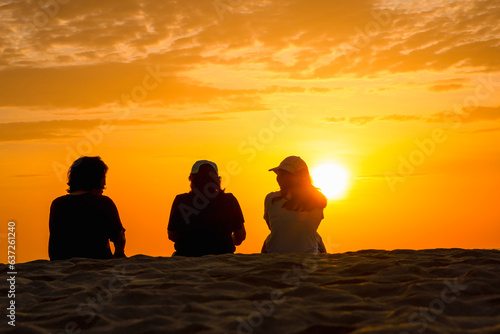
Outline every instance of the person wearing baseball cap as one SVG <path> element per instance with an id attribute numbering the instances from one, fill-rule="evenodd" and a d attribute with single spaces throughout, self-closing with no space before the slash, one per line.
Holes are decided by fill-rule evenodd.
<path id="1" fill-rule="evenodd" d="M 308 169 L 307 165 L 304 160 L 297 156 L 290 156 L 286 158 L 279 164 L 279 166 L 269 169 L 269 171 L 273 171 L 276 172 L 280 170 L 286 171 L 292 174 L 296 174 L 301 170 L 305 169 L 304 170 Z"/>
<path id="2" fill-rule="evenodd" d="M 200 256 L 212 254 L 234 253 L 236 246 L 241 244 L 246 237 L 243 214 L 236 198 L 230 193 L 226 193 L 221 187 L 221 179 L 219 175 L 217 166 L 214 162 L 206 160 L 198 160 L 193 165 L 189 176 L 191 192 L 177 195 L 172 205 L 167 231 L 169 239 L 174 242 L 175 251 L 174 255 L 183 256 Z"/>
<path id="3" fill-rule="evenodd" d="M 200 169 L 204 164 L 213 168 L 213 173 L 214 171 L 217 176 L 218 174 L 218 169 L 217 165 L 213 162 L 206 160 L 198 160 L 192 166 L 190 175 L 194 175 L 199 173 Z"/>
<path id="4" fill-rule="evenodd" d="M 280 191 L 272 192 L 266 196 L 265 201 L 264 218 L 271 232 L 264 242 L 262 253 L 327 253 L 320 235 L 316 232 L 323 217 L 323 211 L 327 203 L 326 197 L 321 193 L 319 189 L 313 186 L 309 170 L 305 161 L 298 156 L 288 156 L 278 166 L 268 170 L 275 172 Z"/>

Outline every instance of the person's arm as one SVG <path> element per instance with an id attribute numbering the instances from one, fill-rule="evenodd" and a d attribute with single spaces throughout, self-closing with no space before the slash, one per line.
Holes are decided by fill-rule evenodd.
<path id="1" fill-rule="evenodd" d="M 264 242 L 261 250 L 261 253 L 267 253 L 267 247 L 266 242 Z"/>
<path id="2" fill-rule="evenodd" d="M 126 240 L 125 237 L 125 230 L 123 229 L 120 233 L 118 237 L 115 241 L 113 241 L 115 249 L 114 256 L 114 258 L 121 258 L 126 257 L 125 253 L 124 252 Z"/>
<path id="3" fill-rule="evenodd" d="M 236 246 L 239 246 L 246 238 L 246 231 L 244 225 L 242 225 L 241 229 L 239 229 L 233 232 L 232 235 L 233 244 Z"/>
<path id="4" fill-rule="evenodd" d="M 244 219 L 242 211 L 240 206 L 235 196 L 231 194 L 227 195 L 229 213 L 231 217 L 232 224 L 232 228 L 231 228 L 233 232 L 231 234 L 233 245 L 238 246 L 245 240 L 246 236 L 246 231 L 244 225 Z"/>
<path id="5" fill-rule="evenodd" d="M 56 232 L 55 230 L 56 214 L 57 209 L 56 206 L 56 201 L 54 200 L 51 205 L 50 209 L 49 222 L 49 237 L 48 252 L 50 260 L 54 260 L 58 258 L 60 256 L 57 252 L 56 240 L 55 236 Z"/>
<path id="6" fill-rule="evenodd" d="M 167 231 L 168 239 L 175 243 L 179 238 L 179 230 L 183 222 L 183 218 L 180 212 L 179 206 L 181 202 L 181 198 L 178 194 L 173 201 L 170 213 L 169 221 L 167 225 Z"/>
<path id="7" fill-rule="evenodd" d="M 327 251 L 323 241 L 321 237 L 317 231 L 316 233 L 316 240 L 318 243 L 318 247 L 319 253 L 327 253 Z"/>
<path id="8" fill-rule="evenodd" d="M 269 229 L 271 229 L 270 226 L 270 224 L 267 216 L 264 216 L 265 221 Z"/>
<path id="9" fill-rule="evenodd" d="M 102 199 L 107 205 L 110 223 L 108 233 L 110 242 L 113 242 L 115 250 L 113 256 L 115 258 L 121 258 L 126 257 L 124 251 L 126 242 L 125 235 L 125 229 L 122 224 L 120 218 L 117 207 L 114 202 L 110 198 L 106 196 L 102 196 Z"/>
<path id="10" fill-rule="evenodd" d="M 268 212 L 268 205 L 269 199 L 268 201 L 269 194 L 268 194 L 265 199 L 264 208 L 264 215 L 263 217 L 269 229 L 270 229 L 270 226 Z"/>

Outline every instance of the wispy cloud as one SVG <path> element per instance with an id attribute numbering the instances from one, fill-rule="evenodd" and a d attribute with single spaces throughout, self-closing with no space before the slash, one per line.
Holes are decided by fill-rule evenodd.
<path id="1" fill-rule="evenodd" d="M 486 107 L 483 106 L 475 108 L 463 108 L 461 113 L 464 124 L 465 123 L 483 121 L 496 121 L 500 120 L 500 107 Z M 426 121 L 436 123 L 443 122 L 444 117 L 447 115 L 449 116 L 449 112 L 442 112 L 435 114 L 426 119 Z"/>
<path id="2" fill-rule="evenodd" d="M 427 3 L 417 2 L 400 2 L 398 6 L 373 0 L 323 2 L 319 0 L 301 0 L 285 2 L 263 1 L 246 1 L 230 10 L 223 21 L 219 19 L 211 1 L 186 0 L 178 2 L 164 2 L 141 0 L 112 0 L 108 1 L 71 1 L 63 5 L 36 32 L 36 38 L 22 35 L 27 26 L 33 25 L 33 18 L 44 11 L 37 1 L 5 1 L 0 11 L 5 24 L 0 37 L 2 47 L 1 65 L 9 78 L 9 68 L 18 67 L 31 69 L 15 83 L 18 88 L 32 80 L 40 82 L 42 75 L 49 87 L 57 89 L 65 80 L 64 73 L 81 83 L 80 88 L 94 89 L 88 83 L 103 87 L 111 81 L 119 85 L 146 64 L 160 64 L 176 78 L 182 78 L 182 72 L 198 67 L 213 65 L 232 67 L 244 64 L 294 78 L 330 78 L 340 74 L 374 75 L 380 72 L 399 73 L 425 69 L 441 71 L 452 67 L 492 71 L 500 70 L 498 41 L 500 4 L 494 1 L 451 1 Z M 31 71 L 32 67 L 57 68 L 64 67 L 63 71 Z M 346 57 L 344 45 L 355 46 L 356 51 Z M 82 64 L 105 64 L 104 68 L 95 67 L 81 68 Z"/>
<path id="3" fill-rule="evenodd" d="M 430 87 L 429 88 L 430 91 L 437 92 L 449 91 L 453 90 L 457 90 L 465 87 L 464 86 L 463 84 L 442 84 L 440 85 L 434 85 Z"/>
<path id="4" fill-rule="evenodd" d="M 445 111 L 427 116 L 405 115 L 399 114 L 376 116 L 367 116 L 345 117 L 328 117 L 324 119 L 325 122 L 330 123 L 345 123 L 359 126 L 376 121 L 392 121 L 396 122 L 421 121 L 431 123 L 448 123 L 447 119 L 454 114 L 449 111 Z M 500 120 L 500 107 L 484 107 L 470 108 L 462 108 L 460 115 L 462 122 L 467 123 L 482 121 L 496 121 Z"/>
<path id="5" fill-rule="evenodd" d="M 495 127 L 497 128 L 491 128 L 481 129 L 470 131 L 470 133 L 481 133 L 496 132 L 500 132 L 500 127 Z"/>
<path id="6" fill-rule="evenodd" d="M 121 101 L 124 93 L 130 95 L 131 90 L 136 86 L 142 84 L 144 76 L 147 75 L 146 65 L 132 64 L 104 63 L 98 65 L 45 68 L 14 68 L 1 71 L 0 82 L 3 92 L 0 96 L 0 104 L 6 106 L 31 107 L 35 106 L 49 108 L 93 108 Z M 253 91 L 222 89 L 198 85 L 188 80 L 177 78 L 172 70 L 172 76 L 164 75 L 161 84 L 149 92 L 147 98 L 141 103 L 145 104 L 152 101 L 160 101 L 166 105 L 192 103 L 207 103 L 218 98 L 230 98 L 238 95 L 242 96 L 255 94 Z M 161 68 L 162 73 L 170 73 L 168 68 Z M 258 95 L 253 97 L 258 101 Z"/>
<path id="7" fill-rule="evenodd" d="M 0 16 L 4 24 L 0 28 L 0 106 L 10 108 L 37 108 L 47 110 L 55 115 L 66 109 L 91 111 L 113 105 L 143 81 L 147 66 L 159 66 L 163 74 L 161 83 L 136 105 L 143 108 L 203 107 L 205 113 L 220 114 L 269 109 L 266 99 L 276 95 L 327 95 L 344 88 L 310 83 L 341 78 L 381 78 L 387 75 L 404 75 L 420 71 L 442 73 L 452 70 L 462 78 L 429 81 L 418 84 L 434 94 L 445 94 L 467 89 L 469 73 L 500 72 L 500 24 L 500 3 L 495 1 L 406 1 L 390 2 L 370 0 L 346 1 L 299 0 L 291 1 L 246 1 L 231 7 L 221 21 L 211 1 L 186 0 L 174 2 L 161 2 L 148 0 L 68 1 L 49 16 L 42 2 L 5 0 L 0 7 Z M 344 122 L 361 127 L 375 121 L 411 121 L 440 122 L 441 114 L 427 116 L 394 114 L 379 116 L 358 115 L 346 118 L 330 117 L 326 122 Z M 11 129 L 20 129 L 16 133 L 2 125 L 2 140 L 21 138 L 57 138 L 62 133 L 44 123 L 35 123 L 29 134 L 24 126 L 12 124 Z M 496 111 L 479 109 L 464 121 L 497 120 Z M 237 77 L 245 81 L 250 75 L 253 81 L 240 86 Z M 35 22 L 33 18 L 47 16 L 46 23 Z"/>
<path id="8" fill-rule="evenodd" d="M 21 141 L 43 139 L 56 139 L 77 137 L 82 136 L 83 131 L 92 129 L 101 125 L 102 119 L 89 119 L 87 120 L 59 120 L 28 122 L 20 122 L 0 123 L 0 142 Z M 216 121 L 226 119 L 221 117 L 199 115 L 194 117 L 187 118 L 162 118 L 154 120 L 138 119 L 119 119 L 111 120 L 112 124 L 123 129 L 132 126 L 149 126 L 176 123 L 201 122 L 206 121 Z"/>

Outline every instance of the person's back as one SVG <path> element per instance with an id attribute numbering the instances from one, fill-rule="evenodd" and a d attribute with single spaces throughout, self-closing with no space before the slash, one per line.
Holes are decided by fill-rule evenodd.
<path id="1" fill-rule="evenodd" d="M 176 230 L 179 236 L 175 243 L 176 255 L 185 256 L 201 256 L 207 254 L 217 254 L 232 253 L 236 250 L 233 242 L 232 235 L 233 231 L 241 228 L 243 219 L 237 200 L 231 193 L 219 193 L 216 197 L 209 200 L 206 205 L 200 210 L 199 214 L 193 214 L 187 217 L 187 213 L 183 218 L 179 205 L 192 206 L 194 202 L 196 194 L 192 192 L 184 194 L 178 195 L 175 200 L 173 205 L 179 209 L 172 211 L 169 227 L 170 230 Z"/>
<path id="2" fill-rule="evenodd" d="M 125 230 L 121 223 L 117 208 L 110 198 L 102 195 L 106 180 L 105 176 L 108 168 L 99 157 L 81 157 L 72 164 L 68 174 L 68 195 L 58 197 L 53 201 L 50 209 L 49 228 L 50 232 L 48 249 L 50 260 L 59 260 L 77 257 L 104 259 L 116 257 L 125 257 L 124 251 L 125 243 Z M 109 240 L 114 243 L 115 251 L 113 256 L 110 247 Z"/>
<path id="3" fill-rule="evenodd" d="M 83 193 L 78 195 L 64 195 L 54 200 L 51 207 L 51 212 L 49 222 L 50 233 L 49 246 L 49 256 L 51 260 L 67 259 L 74 257 L 79 257 L 103 259 L 113 258 L 112 253 L 110 249 L 109 240 L 115 242 L 119 240 L 122 227 L 116 207 L 112 200 L 106 196 L 89 193 Z"/>
<path id="4" fill-rule="evenodd" d="M 317 229 L 323 217 L 323 209 L 317 208 L 307 211 L 296 211 L 283 208 L 286 198 L 280 198 L 281 192 L 272 192 L 266 196 L 265 203 L 265 218 L 269 223 L 269 227 L 271 232 L 266 242 L 266 251 L 270 253 L 320 253 L 317 237 Z"/>
<path id="5" fill-rule="evenodd" d="M 191 192 L 177 195 L 172 205 L 168 227 L 168 236 L 170 240 L 174 241 L 175 255 L 182 256 L 201 256 L 211 254 L 235 253 L 235 245 L 240 245 L 246 235 L 243 216 L 237 199 L 230 193 L 226 193 L 220 187 L 220 180 L 216 164 L 206 160 L 200 160 L 193 165 L 189 179 L 191 183 Z"/>
<path id="6" fill-rule="evenodd" d="M 264 218 L 271 232 L 265 241 L 262 249 L 262 253 L 326 253 L 325 248 L 321 238 L 317 232 L 320 223 L 323 218 L 323 210 L 326 205 L 326 197 L 316 188 L 312 184 L 307 165 L 300 157 L 291 156 L 284 159 L 278 167 L 269 170 L 276 173 L 280 191 L 270 193 L 266 196 L 264 206 Z"/>

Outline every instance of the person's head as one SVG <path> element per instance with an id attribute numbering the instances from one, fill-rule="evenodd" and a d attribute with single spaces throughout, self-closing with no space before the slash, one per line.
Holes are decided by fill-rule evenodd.
<path id="1" fill-rule="evenodd" d="M 274 171 L 277 176 L 277 181 L 279 185 L 281 190 L 286 193 L 291 189 L 297 187 L 308 186 L 312 184 L 311 178 L 309 172 L 307 165 L 304 160 L 297 156 L 289 156 L 282 161 L 279 166 L 271 169 L 268 171 Z"/>
<path id="2" fill-rule="evenodd" d="M 73 163 L 68 172 L 68 187 L 69 185 L 68 193 L 72 193 L 76 191 L 96 191 L 101 192 L 105 187 L 106 182 L 105 179 L 108 168 L 106 164 L 102 161 L 100 157 L 89 157 L 85 156 L 79 158 Z"/>
<path id="3" fill-rule="evenodd" d="M 284 203 L 283 207 L 296 211 L 309 210 L 316 208 L 322 208 L 326 207 L 326 198 L 319 190 L 319 189 L 313 186 L 311 177 L 307 165 L 304 160 L 297 156 L 289 156 L 282 161 L 279 166 L 268 170 L 276 172 L 276 178 L 281 190 L 281 196 L 276 199 L 283 198 L 287 195 L 291 197 Z"/>
<path id="4" fill-rule="evenodd" d="M 192 167 L 189 177 L 191 189 L 197 189 L 202 192 L 223 192 L 223 189 L 221 189 L 221 179 L 218 174 L 218 170 L 217 165 L 213 162 L 206 160 L 200 160 L 196 161 Z"/>

